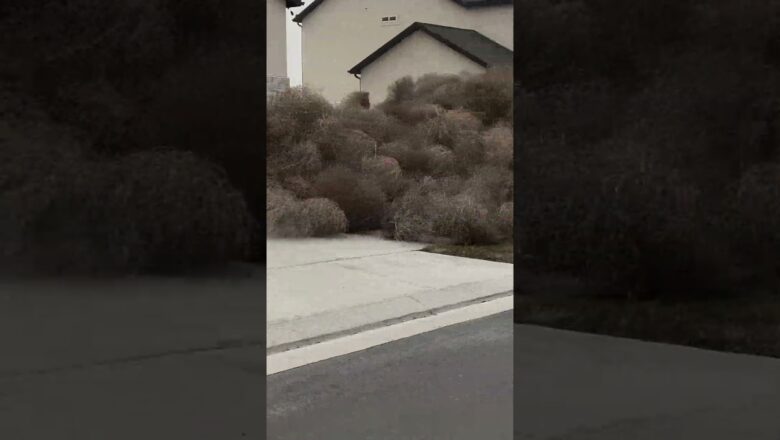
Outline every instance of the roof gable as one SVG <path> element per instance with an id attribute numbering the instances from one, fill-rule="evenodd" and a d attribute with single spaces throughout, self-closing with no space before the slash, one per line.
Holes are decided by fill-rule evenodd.
<path id="1" fill-rule="evenodd" d="M 367 66 L 397 45 L 407 37 L 418 31 L 424 32 L 445 45 L 482 66 L 487 67 L 512 64 L 514 52 L 474 30 L 437 25 L 427 23 L 415 22 L 352 68 L 347 73 L 358 74 Z"/>
<path id="2" fill-rule="evenodd" d="M 481 7 L 492 6 L 509 5 L 513 4 L 513 0 L 450 0 L 465 8 Z M 302 23 L 303 19 L 312 12 L 326 0 L 314 0 L 313 2 L 297 15 L 293 18 L 293 22 Z"/>

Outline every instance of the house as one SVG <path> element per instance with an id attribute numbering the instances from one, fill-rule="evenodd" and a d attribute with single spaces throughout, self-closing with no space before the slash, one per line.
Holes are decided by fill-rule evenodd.
<path id="1" fill-rule="evenodd" d="M 471 74 L 481 73 L 490 68 L 512 66 L 514 52 L 474 30 L 415 22 L 352 68 L 347 72 L 358 77 L 360 91 L 367 92 L 370 101 L 378 103 L 386 99 L 389 85 L 401 77 L 408 76 L 417 78 L 427 73 L 456 74 L 466 73 Z"/>
<path id="2" fill-rule="evenodd" d="M 279 91 L 286 89 L 289 85 L 289 78 L 287 72 L 287 55 L 286 32 L 287 8 L 303 6 L 302 0 L 266 0 L 267 26 L 266 25 L 267 34 L 266 60 L 267 64 L 267 95 L 269 96 Z"/>
<path id="3" fill-rule="evenodd" d="M 302 27 L 302 54 L 303 84 L 321 93 L 329 101 L 336 103 L 353 91 L 368 91 L 371 103 L 381 102 L 388 86 L 401 77 L 408 75 L 415 77 L 425 73 L 445 73 L 478 72 L 495 62 L 494 57 L 499 53 L 503 61 L 513 48 L 513 0 L 315 0 L 293 19 Z M 497 45 L 504 49 L 487 48 Z"/>

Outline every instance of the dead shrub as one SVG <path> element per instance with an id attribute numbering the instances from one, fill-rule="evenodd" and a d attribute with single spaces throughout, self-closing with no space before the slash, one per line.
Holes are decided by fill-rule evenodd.
<path id="1" fill-rule="evenodd" d="M 385 226 L 386 234 L 400 240 L 428 242 L 445 242 L 455 244 L 488 244 L 497 242 L 501 237 L 495 220 L 489 207 L 482 204 L 474 197 L 466 193 L 452 195 L 453 185 L 449 182 L 441 182 L 434 179 L 426 179 L 421 183 L 413 186 L 391 206 L 392 218 Z M 445 192 L 448 186 L 450 191 Z"/>
<path id="2" fill-rule="evenodd" d="M 483 140 L 485 147 L 485 161 L 489 164 L 495 165 L 501 167 L 506 167 L 511 168 L 513 165 L 514 152 L 513 137 L 513 131 L 509 126 L 495 126 L 483 134 Z"/>
<path id="3" fill-rule="evenodd" d="M 316 167 L 288 165 L 289 176 L 277 171 L 268 174 L 299 199 L 317 197 L 331 199 L 342 209 L 348 221 L 348 230 L 353 231 L 382 227 L 387 236 L 405 240 L 468 243 L 487 243 L 508 235 L 497 217 L 501 206 L 512 199 L 512 132 L 504 123 L 496 124 L 486 132 L 484 122 L 466 106 L 465 83 L 476 79 L 453 75 L 427 75 L 416 81 L 404 77 L 393 85 L 388 99 L 373 109 L 364 109 L 357 94 L 344 101 L 337 109 L 318 121 L 309 139 L 316 145 L 325 168 L 312 179 L 307 173 Z M 304 153 L 286 163 L 307 163 Z"/>
<path id="4" fill-rule="evenodd" d="M 489 126 L 501 120 L 511 125 L 512 117 L 513 89 L 512 69 L 508 68 L 499 68 L 477 75 L 425 75 L 417 80 L 415 91 L 415 98 L 420 101 L 436 105 L 448 110 L 462 109 L 475 116 L 482 123 Z"/>
<path id="5" fill-rule="evenodd" d="M 386 235 L 397 240 L 419 242 L 431 242 L 436 241 L 433 229 L 433 220 L 436 207 L 434 200 L 434 195 L 419 184 L 413 184 L 400 198 L 395 200 L 390 209 L 389 219 L 383 226 Z"/>
<path id="6" fill-rule="evenodd" d="M 455 143 L 463 132 L 475 132 L 479 130 L 482 125 L 478 118 L 471 114 L 463 110 L 448 110 L 429 120 L 424 127 L 428 139 L 433 143 L 441 144 L 450 147 L 454 147 Z"/>
<path id="7" fill-rule="evenodd" d="M 435 92 L 444 86 L 451 85 L 459 85 L 464 80 L 460 75 L 436 74 L 425 74 L 417 79 L 415 86 L 415 94 L 418 99 L 424 102 L 432 102 L 432 99 Z"/>
<path id="8" fill-rule="evenodd" d="M 291 192 L 277 187 L 267 189 L 267 194 L 266 219 L 267 229 L 266 234 L 270 237 L 304 237 L 309 236 L 310 230 L 310 224 L 309 220 L 301 215 L 301 210 L 300 203 Z"/>
<path id="9" fill-rule="evenodd" d="M 453 150 L 457 163 L 460 172 L 467 173 L 474 167 L 484 162 L 485 158 L 485 145 L 482 137 L 478 132 L 472 131 L 462 131 L 455 140 Z"/>
<path id="10" fill-rule="evenodd" d="M 307 232 L 309 236 L 317 237 L 333 235 L 346 232 L 348 226 L 348 222 L 345 214 L 336 203 L 331 200 L 323 198 L 312 198 L 300 201 L 300 215 L 309 222 L 309 226 Z"/>
<path id="11" fill-rule="evenodd" d="M 599 145 L 597 156 L 591 151 L 561 151 L 552 145 L 532 146 L 528 151 L 535 156 L 533 168 L 525 168 L 521 171 L 523 208 L 518 231 L 522 250 L 551 270 L 568 272 L 581 277 L 599 288 L 611 287 L 617 291 L 651 295 L 682 295 L 709 294 L 723 288 L 730 257 L 722 248 L 723 244 L 706 217 L 700 190 L 683 174 L 666 170 L 651 153 L 642 148 L 626 148 L 626 141 L 613 145 Z M 545 154 L 556 156 L 555 163 L 546 163 Z"/>
<path id="12" fill-rule="evenodd" d="M 282 188 L 292 193 L 297 199 L 307 199 L 315 196 L 315 191 L 311 183 L 305 178 L 301 176 L 291 176 L 285 178 L 281 183 Z"/>
<path id="13" fill-rule="evenodd" d="M 425 152 L 427 154 L 429 163 L 429 169 L 434 176 L 445 176 L 453 174 L 456 172 L 456 158 L 453 151 L 441 145 L 431 145 L 426 147 Z"/>
<path id="14" fill-rule="evenodd" d="M 16 263 L 35 272 L 53 274 L 127 273 L 180 271 L 242 259 L 248 256 L 254 226 L 243 196 L 230 185 L 222 169 L 189 153 L 154 151 L 128 155 L 111 160 L 90 161 L 84 158 L 56 169 L 45 179 L 32 181 L 14 191 L 2 193 L 0 203 L 14 212 L 19 226 L 15 230 L 22 245 L 16 248 Z"/>
<path id="15" fill-rule="evenodd" d="M 366 173 L 373 175 L 387 175 L 396 178 L 400 177 L 402 173 L 400 166 L 397 160 L 391 157 L 385 156 L 378 156 L 370 158 L 364 158 L 362 165 L 362 170 Z"/>
<path id="16" fill-rule="evenodd" d="M 462 194 L 445 200 L 439 200 L 438 207 L 433 218 L 433 231 L 435 235 L 449 238 L 453 244 L 471 245 L 482 244 L 492 244 L 498 242 L 500 238 L 494 219 L 489 208 L 481 203 L 474 197 L 467 194 Z"/>
<path id="17" fill-rule="evenodd" d="M 361 169 L 363 173 L 372 177 L 379 185 L 388 197 L 392 199 L 398 195 L 405 187 L 406 182 L 403 178 L 403 174 L 399 163 L 396 159 L 386 156 L 379 156 L 371 158 L 364 158 Z"/>
<path id="18" fill-rule="evenodd" d="M 412 100 L 414 97 L 415 82 L 410 76 L 406 76 L 397 80 L 388 87 L 388 94 L 385 103 L 394 104 Z"/>
<path id="19" fill-rule="evenodd" d="M 506 202 L 501 205 L 497 213 L 497 227 L 500 233 L 505 237 L 512 237 L 513 233 L 514 225 L 513 221 L 514 217 L 514 202 Z"/>
<path id="20" fill-rule="evenodd" d="M 269 180 L 269 182 L 266 188 L 266 207 L 268 212 L 282 207 L 290 202 L 296 199 L 293 193 L 288 190 L 283 188 L 279 182 Z"/>
<path id="21" fill-rule="evenodd" d="M 464 109 L 457 109 L 453 110 L 448 110 L 443 114 L 449 125 L 462 128 L 460 129 L 471 131 L 477 131 L 481 129 L 483 125 L 479 118 L 472 113 Z"/>
<path id="22" fill-rule="evenodd" d="M 268 177 L 275 179 L 283 179 L 291 176 L 310 175 L 317 173 L 322 169 L 322 158 L 317 145 L 310 141 L 306 141 L 299 143 L 277 149 L 275 153 L 267 154 L 267 163 Z"/>
<path id="23" fill-rule="evenodd" d="M 512 124 L 513 86 L 513 76 L 511 68 L 490 69 L 486 73 L 467 78 L 464 82 L 462 90 L 464 98 L 464 107 L 478 116 L 485 125 L 491 125 L 499 121 L 503 121 Z"/>
<path id="24" fill-rule="evenodd" d="M 347 220 L 345 215 L 335 202 L 322 198 L 311 198 L 303 200 L 297 199 L 294 194 L 275 185 L 267 190 L 267 229 L 266 233 L 268 237 L 276 237 L 293 238 L 326 236 L 346 232 L 347 228 Z"/>
<path id="25" fill-rule="evenodd" d="M 505 168 L 501 168 L 490 165 L 483 165 L 476 168 L 473 173 L 465 182 L 463 191 L 485 205 L 495 207 L 505 202 L 512 201 L 514 184 L 513 175 L 512 171 Z"/>
<path id="26" fill-rule="evenodd" d="M 409 129 L 395 118 L 379 110 L 374 109 L 346 108 L 334 114 L 341 126 L 347 129 L 359 130 L 379 142 L 388 142 L 400 138 Z"/>
<path id="27" fill-rule="evenodd" d="M 383 104 L 379 108 L 385 113 L 396 118 L 401 122 L 405 124 L 414 126 L 432 119 L 445 110 L 441 107 L 434 104 L 426 103 L 415 101 L 403 101 L 398 103 L 392 102 Z"/>
<path id="28" fill-rule="evenodd" d="M 358 170 L 363 159 L 375 155 L 377 150 L 377 142 L 365 133 L 359 130 L 346 128 L 337 118 L 330 118 L 321 122 L 319 129 L 311 137 L 317 146 L 323 159 L 328 162 L 342 164 Z"/>
<path id="29" fill-rule="evenodd" d="M 450 176 L 447 176 L 435 178 L 424 178 L 421 182 L 421 187 L 430 192 L 435 193 L 442 193 L 448 197 L 452 197 L 463 192 L 467 187 L 468 183 L 467 180 L 457 175 Z"/>
<path id="30" fill-rule="evenodd" d="M 390 157 L 396 159 L 399 163 L 400 167 L 407 173 L 412 174 L 425 174 L 429 172 L 431 168 L 431 157 L 424 149 L 404 142 L 392 142 L 379 146 L 379 154 Z"/>
<path id="31" fill-rule="evenodd" d="M 346 96 L 340 103 L 340 109 L 366 109 L 370 108 L 369 96 L 368 92 L 355 91 Z"/>
<path id="32" fill-rule="evenodd" d="M 330 115 L 334 109 L 322 96 L 304 87 L 293 87 L 276 95 L 269 100 L 267 106 L 267 131 L 268 151 L 273 151 L 276 145 L 302 142 L 317 126 L 317 121 Z"/>
<path id="33" fill-rule="evenodd" d="M 350 130 L 344 133 L 344 143 L 339 146 L 335 149 L 335 160 L 340 163 L 357 164 L 362 164 L 363 159 L 377 155 L 378 143 L 367 134 L 359 130 Z"/>
<path id="34" fill-rule="evenodd" d="M 458 81 L 447 81 L 437 86 L 432 92 L 429 99 L 431 103 L 438 105 L 445 109 L 450 110 L 464 107 L 463 90 L 463 81 L 460 77 Z"/>
<path id="35" fill-rule="evenodd" d="M 349 168 L 337 165 L 326 169 L 317 176 L 314 182 L 314 186 L 318 195 L 332 200 L 343 210 L 347 218 L 350 232 L 365 230 L 379 229 L 385 208 L 386 196 L 376 181 L 369 176 L 363 175 Z"/>
<path id="36" fill-rule="evenodd" d="M 117 164 L 116 176 L 121 180 L 113 187 L 106 205 L 118 216 L 126 221 L 117 220 L 111 232 L 114 238 L 127 234 L 129 240 L 138 240 L 134 255 L 127 255 L 127 262 L 141 270 L 175 270 L 245 258 L 249 250 L 253 225 L 244 196 L 231 186 L 222 169 L 189 153 L 161 151 L 131 154 L 120 159 Z M 130 247 L 126 240 L 124 250 Z"/>

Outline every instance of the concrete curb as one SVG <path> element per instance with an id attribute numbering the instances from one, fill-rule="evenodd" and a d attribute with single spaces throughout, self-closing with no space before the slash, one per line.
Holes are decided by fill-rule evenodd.
<path id="1" fill-rule="evenodd" d="M 384 326 L 368 329 L 355 334 L 347 335 L 294 349 L 267 355 L 266 360 L 266 375 L 269 376 L 299 367 L 354 353 L 437 330 L 454 325 L 481 319 L 513 310 L 513 295 L 504 295 L 495 299 L 487 300 L 468 305 L 455 307 L 448 307 L 444 310 L 431 311 L 431 314 Z"/>
<path id="2" fill-rule="evenodd" d="M 275 321 L 267 323 L 267 354 L 273 354 L 332 339 L 427 316 L 444 311 L 494 299 L 512 294 L 513 284 L 513 276 L 509 276 L 498 279 L 461 284 L 440 289 L 423 291 L 383 301 L 346 308 L 293 319 Z"/>

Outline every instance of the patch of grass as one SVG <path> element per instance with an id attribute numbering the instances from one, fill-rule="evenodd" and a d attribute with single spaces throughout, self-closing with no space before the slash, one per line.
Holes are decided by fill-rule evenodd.
<path id="1" fill-rule="evenodd" d="M 560 297 L 532 295 L 523 295 L 516 310 L 516 322 L 584 332 L 696 347 L 721 351 L 776 357 L 780 357 L 780 295 L 762 295 L 710 298 L 706 300 L 655 300 L 641 301 L 612 297 Z"/>
<path id="2" fill-rule="evenodd" d="M 508 263 L 514 263 L 514 250 L 512 241 L 498 244 L 490 245 L 432 245 L 423 249 L 423 251 L 461 257 Z"/>

